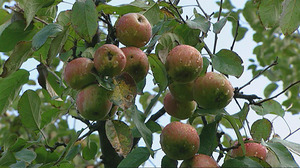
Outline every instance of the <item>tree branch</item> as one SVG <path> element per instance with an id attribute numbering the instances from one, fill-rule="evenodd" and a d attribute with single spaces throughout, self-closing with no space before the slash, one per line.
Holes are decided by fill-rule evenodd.
<path id="1" fill-rule="evenodd" d="M 237 87 L 234 92 L 234 97 L 233 95 L 234 99 L 240 98 L 238 99 L 244 99 L 249 101 L 249 104 L 253 104 L 256 102 L 253 100 L 257 99 L 261 99 L 261 98 L 254 94 L 248 95 L 246 95 L 241 92 L 240 93 Z"/>
<path id="2" fill-rule="evenodd" d="M 300 83 L 300 80 L 297 81 L 291 84 L 286 88 L 282 91 L 274 96 L 266 99 L 261 100 L 261 101 L 253 103 L 256 105 L 259 105 L 265 102 L 273 99 L 278 97 L 279 96 L 284 93 L 292 87 Z"/>
<path id="3" fill-rule="evenodd" d="M 252 82 L 266 71 L 272 67 L 278 64 L 278 58 L 277 56 L 273 63 L 268 66 L 263 70 L 258 73 L 255 77 L 252 78 L 254 79 L 252 79 L 244 85 L 241 87 L 237 89 L 237 93 L 238 92 L 244 88 L 245 87 L 251 84 L 251 82 Z"/>
<path id="4" fill-rule="evenodd" d="M 117 167 L 122 160 L 124 156 L 120 156 L 115 150 L 112 146 L 106 135 L 105 130 L 105 126 L 106 120 L 102 121 L 97 121 L 97 124 L 99 124 L 98 131 L 100 142 L 100 146 L 102 154 L 101 158 L 105 168 L 113 168 Z"/>

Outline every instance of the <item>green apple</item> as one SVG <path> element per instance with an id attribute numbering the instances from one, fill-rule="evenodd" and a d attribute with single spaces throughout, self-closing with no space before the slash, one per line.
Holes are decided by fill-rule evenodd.
<path id="1" fill-rule="evenodd" d="M 92 85 L 90 85 L 87 87 L 81 90 L 77 96 L 76 101 L 77 108 L 81 115 L 85 118 L 89 120 L 101 120 L 106 118 L 112 107 L 112 103 L 110 100 L 113 91 L 109 91 L 102 87 L 96 84 Z"/>
<path id="2" fill-rule="evenodd" d="M 166 62 L 165 64 L 167 73 L 171 78 L 173 80 L 177 82 L 184 83 L 192 82 L 194 80 L 199 76 L 203 66 L 203 60 L 201 55 L 199 51 L 195 48 L 191 46 L 187 45 L 179 45 L 175 47 L 168 53 L 168 54 L 166 58 Z"/>
<path id="3" fill-rule="evenodd" d="M 164 127 L 161 133 L 160 138 L 160 142 L 162 149 L 167 156 L 172 159 L 177 160 L 184 160 L 192 158 L 197 152 L 200 144 L 200 140 L 196 130 L 193 126 L 179 122 L 175 121 L 170 123 Z"/>
<path id="4" fill-rule="evenodd" d="M 94 63 L 91 59 L 83 57 L 72 60 L 68 63 L 67 64 L 64 69 L 63 76 L 64 79 L 68 86 L 69 85 L 71 88 L 76 89 L 81 89 L 90 84 L 94 83 L 96 80 L 95 76 L 92 73 L 92 71 L 94 67 Z"/>
<path id="5" fill-rule="evenodd" d="M 163 104 L 166 111 L 169 115 L 177 118 L 181 120 L 189 118 L 193 113 L 195 110 L 197 105 L 195 101 L 185 101 L 187 100 L 180 101 L 175 99 L 170 92 L 168 93 L 167 93 L 164 99 L 164 100 Z"/>
<path id="6" fill-rule="evenodd" d="M 132 77 L 135 81 L 137 83 L 144 79 L 148 73 L 149 68 L 149 64 L 147 56 L 142 50 L 136 47 L 124 47 L 126 48 L 121 48 L 126 57 L 126 64 L 124 70 L 125 73 L 126 71 L 129 75 L 133 76 Z"/>
<path id="7" fill-rule="evenodd" d="M 137 13 L 127 13 L 119 18 L 116 22 L 115 26 L 116 32 L 116 36 L 119 40 L 120 42 L 126 46 L 132 46 L 140 48 L 141 47 L 145 46 L 149 41 L 152 35 L 152 29 L 151 25 L 147 19 L 146 17 L 141 14 Z"/>
<path id="8" fill-rule="evenodd" d="M 112 77 L 118 75 L 122 72 L 125 67 L 126 63 L 126 58 L 122 50 L 116 46 L 112 44 L 105 44 L 103 45 L 97 49 L 94 55 L 94 65 L 99 74 L 103 76 L 108 76 Z"/>
<path id="9" fill-rule="evenodd" d="M 205 109 L 220 109 L 225 107 L 230 103 L 232 99 L 234 94 L 234 90 L 231 84 L 224 75 L 214 72 L 209 72 L 202 76 L 198 77 L 195 81 L 194 83 L 193 90 L 193 95 L 194 99 L 200 107 L 204 108 Z"/>
<path id="10" fill-rule="evenodd" d="M 193 101 L 193 82 L 186 83 L 172 82 L 173 83 L 169 84 L 169 89 L 174 98 L 180 101 Z"/>

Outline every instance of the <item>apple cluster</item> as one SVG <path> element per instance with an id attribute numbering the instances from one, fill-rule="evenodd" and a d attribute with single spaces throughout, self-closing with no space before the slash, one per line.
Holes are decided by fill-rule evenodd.
<path id="1" fill-rule="evenodd" d="M 187 45 L 178 45 L 171 50 L 168 54 L 166 60 L 165 66 L 171 82 L 170 81 L 169 88 L 170 92 L 165 95 L 164 102 L 164 107 L 167 113 L 172 116 L 179 119 L 186 119 L 190 117 L 193 113 L 197 106 L 204 109 L 221 109 L 225 107 L 229 104 L 232 99 L 234 92 L 234 90 L 232 86 L 225 76 L 216 72 L 208 72 L 203 75 L 199 75 L 202 71 L 203 67 L 203 59 L 199 51 L 195 48 L 191 46 Z"/>
<path id="2" fill-rule="evenodd" d="M 151 37 L 152 33 L 151 25 L 143 15 L 136 13 L 128 13 L 119 18 L 115 25 L 116 36 L 120 42 L 127 47 L 121 48 L 112 44 L 105 44 L 101 46 L 95 51 L 93 59 L 82 57 L 74 59 L 66 64 L 63 74 L 64 79 L 68 86 L 79 91 L 79 92 L 76 98 L 76 103 L 78 111 L 85 119 L 92 120 L 101 120 L 106 119 L 112 107 L 112 102 L 110 101 L 113 91 L 108 90 L 97 83 L 96 76 L 108 78 L 113 78 L 125 72 L 129 74 L 133 79 L 137 83 L 145 78 L 149 69 L 149 65 L 147 56 L 140 48 L 147 44 Z"/>

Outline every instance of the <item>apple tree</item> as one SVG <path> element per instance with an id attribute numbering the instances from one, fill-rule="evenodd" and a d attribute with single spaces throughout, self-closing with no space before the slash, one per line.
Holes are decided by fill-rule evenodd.
<path id="1" fill-rule="evenodd" d="M 279 137 L 273 130 L 273 122 L 264 116 L 271 114 L 282 118 L 287 113 L 298 114 L 300 110 L 299 86 L 300 80 L 300 36 L 299 31 L 300 19 L 300 0 L 248 0 L 243 8 L 238 9 L 228 0 L 215 1 L 219 5 L 212 14 L 207 11 L 198 0 L 192 1 L 187 5 L 179 0 L 133 0 L 127 4 L 112 5 L 109 0 L 81 0 L 71 3 L 60 0 L 0 0 L 0 136 L 0 167 L 30 167 L 34 168 L 67 167 L 140 167 L 152 157 L 158 162 L 157 166 L 168 167 L 299 167 L 291 153 L 300 154 L 300 145 Z M 254 31 L 253 38 L 257 45 L 253 51 L 257 59 L 244 60 L 235 50 L 235 44 L 242 40 L 250 27 Z M 265 76 L 270 80 L 270 84 L 265 84 L 264 98 L 259 97 L 255 90 L 251 93 L 244 93 L 243 89 L 249 85 L 260 76 Z M 232 35 L 228 42 L 231 46 L 218 46 L 218 38 L 224 27 L 231 27 Z M 253 76 L 248 76 L 243 85 L 233 86 L 230 81 L 241 77 L 246 69 L 252 72 Z M 70 10 L 58 11 L 58 5 L 66 3 L 71 6 Z M 189 16 L 183 16 L 184 9 L 192 6 L 193 14 Z M 249 123 L 249 113 L 254 113 L 261 118 Z M 282 94 L 287 98 L 282 103 L 275 99 Z M 234 104 L 237 108 L 233 111 L 228 111 L 228 104 Z M 208 46 L 207 39 L 213 39 L 214 43 Z M 244 67 L 245 60 L 250 62 L 249 67 Z M 154 141 L 159 142 L 160 147 L 154 147 Z M 157 157 L 157 152 L 163 152 L 163 157 Z M 30 67 L 23 67 L 27 62 L 32 63 Z M 240 23 L 241 17 L 245 18 L 246 23 Z M 283 91 L 278 91 L 279 85 L 283 87 Z M 158 120 L 163 117 L 167 118 L 163 122 Z"/>

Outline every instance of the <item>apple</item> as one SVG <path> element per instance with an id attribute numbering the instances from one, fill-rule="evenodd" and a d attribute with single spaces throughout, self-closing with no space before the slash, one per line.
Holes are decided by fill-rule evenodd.
<path id="1" fill-rule="evenodd" d="M 110 111 L 112 107 L 112 103 L 110 100 L 111 94 L 112 96 L 112 91 L 109 91 L 102 87 L 96 84 L 92 85 L 90 85 L 87 87 L 81 90 L 77 96 L 76 101 L 77 108 L 83 118 L 90 120 L 101 120 L 105 118 L 108 114 Z"/>
<path id="2" fill-rule="evenodd" d="M 208 155 L 200 154 L 196 154 L 193 158 L 186 160 L 184 160 L 180 166 L 180 168 L 209 168 L 207 167 L 215 168 L 219 168 L 219 166 L 215 160 L 209 156 Z"/>
<path id="3" fill-rule="evenodd" d="M 176 100 L 183 101 L 193 101 L 193 82 L 185 83 L 171 82 L 173 83 L 169 84 L 169 89 L 171 93 Z"/>
<path id="4" fill-rule="evenodd" d="M 127 13 L 119 18 L 116 22 L 115 26 L 116 32 L 116 36 L 119 40 L 120 42 L 126 46 L 132 46 L 140 48 L 141 47 L 145 46 L 149 41 L 152 35 L 152 29 L 151 25 L 147 19 L 146 17 L 141 14 L 137 13 Z"/>
<path id="5" fill-rule="evenodd" d="M 103 45 L 97 49 L 94 55 L 94 65 L 99 74 L 104 76 L 108 76 L 112 77 L 118 75 L 122 72 L 125 67 L 126 63 L 126 58 L 122 50 L 116 46 L 112 44 L 105 44 Z"/>
<path id="6" fill-rule="evenodd" d="M 245 142 L 245 149 L 246 151 L 245 156 L 256 157 L 263 160 L 266 160 L 267 152 L 267 148 L 261 144 L 260 143 L 252 142 Z M 239 148 L 233 149 L 231 150 L 230 155 L 232 157 L 241 157 L 243 156 L 243 152 L 241 146 L 237 147 Z M 253 141 L 253 139 L 248 139 L 249 141 Z M 235 144 L 236 146 L 238 142 L 236 142 Z"/>
<path id="7" fill-rule="evenodd" d="M 193 113 L 196 108 L 197 105 L 195 101 L 180 101 L 175 99 L 170 92 L 168 93 L 167 93 L 165 97 L 163 102 L 164 106 L 164 108 L 169 115 L 177 118 L 182 120 L 185 119 L 189 118 Z"/>
<path id="8" fill-rule="evenodd" d="M 165 64 L 166 70 L 171 79 L 177 82 L 184 83 L 192 82 L 194 80 L 199 76 L 203 66 L 203 60 L 201 55 L 199 51 L 195 48 L 191 46 L 187 45 L 179 45 L 175 47 L 168 53 L 168 54 L 166 58 L 166 62 Z"/>
<path id="9" fill-rule="evenodd" d="M 220 109 L 225 107 L 229 104 L 232 99 L 234 94 L 234 90 L 231 84 L 224 75 L 214 72 L 209 72 L 204 75 L 205 76 L 200 76 L 195 80 L 193 88 L 193 95 L 194 99 L 200 107 L 204 108 L 205 109 Z"/>
<path id="10" fill-rule="evenodd" d="M 95 76 L 90 72 L 92 72 L 94 67 L 94 63 L 91 59 L 83 57 L 79 58 L 77 58 L 73 60 L 68 63 L 67 64 L 64 69 L 63 76 L 65 81 L 71 88 L 79 90 L 86 86 L 95 82 L 96 80 Z"/>
<path id="11" fill-rule="evenodd" d="M 172 159 L 177 160 L 184 160 L 192 158 L 197 152 L 200 144 L 200 140 L 196 130 L 193 126 L 179 122 L 175 121 L 170 123 L 164 127 L 161 133 L 160 138 L 160 142 L 162 149 L 167 156 Z"/>
<path id="12" fill-rule="evenodd" d="M 146 76 L 148 72 L 149 68 L 149 64 L 147 56 L 142 50 L 136 47 L 124 47 L 126 48 L 121 48 L 126 57 L 126 64 L 124 70 L 126 72 L 130 75 L 132 76 L 132 77 L 135 81 L 137 83 L 144 79 Z"/>

